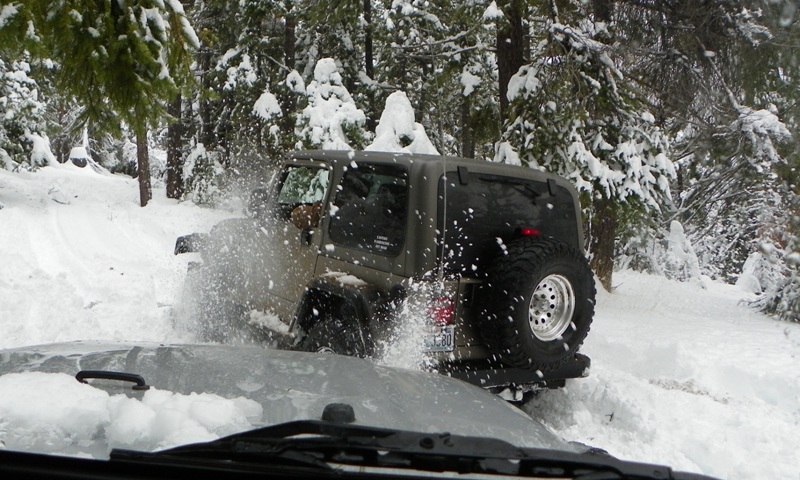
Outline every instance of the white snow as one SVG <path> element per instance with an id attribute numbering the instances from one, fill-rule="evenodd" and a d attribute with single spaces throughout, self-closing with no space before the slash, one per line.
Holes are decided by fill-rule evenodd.
<path id="1" fill-rule="evenodd" d="M 11 4 L 9 5 L 3 5 L 2 9 L 0 9 L 0 28 L 3 28 L 18 12 L 19 6 L 15 4 Z"/>
<path id="2" fill-rule="evenodd" d="M 135 180 L 124 176 L 96 174 L 92 169 L 76 167 L 69 162 L 42 168 L 36 173 L 0 172 L 0 202 L 6 206 L 0 210 L 0 348 L 83 339 L 114 340 L 191 341 L 194 337 L 171 323 L 169 312 L 181 289 L 189 259 L 172 255 L 175 237 L 197 231 L 208 231 L 213 224 L 232 214 L 223 211 L 207 210 L 166 198 L 163 189 L 154 188 L 154 199 L 145 209 L 138 206 L 138 186 Z"/>
<path id="3" fill-rule="evenodd" d="M 0 375 L 0 439 L 8 450 L 34 451 L 68 455 L 105 457 L 107 452 L 81 450 L 81 439 L 104 438 L 114 447 L 150 451 L 203 441 L 207 441 L 252 428 L 262 415 L 262 408 L 259 403 L 242 397 L 227 399 L 213 394 L 195 393 L 184 395 L 152 388 L 144 393 L 141 399 L 130 398 L 124 394 L 110 395 L 104 391 L 76 381 L 74 377 L 66 374 L 31 372 L 29 373 Z M 54 408 L 53 398 L 58 398 L 58 408 Z"/>
<path id="4" fill-rule="evenodd" d="M 352 126 L 361 126 L 366 123 L 366 117 L 363 111 L 356 106 L 354 100 L 342 83 L 342 77 L 334 60 L 330 58 L 323 58 L 317 62 L 314 71 L 314 80 L 307 85 L 305 93 L 308 97 L 308 105 L 304 108 L 301 116 L 298 120 L 299 136 L 304 140 L 298 143 L 298 148 L 302 148 L 305 141 L 305 147 L 339 150 L 352 150 L 345 128 Z M 287 82 L 296 82 L 291 78 L 287 78 Z"/>
<path id="5" fill-rule="evenodd" d="M 282 111 L 278 101 L 274 94 L 273 94 L 266 88 L 254 105 L 253 109 L 253 113 L 260 118 L 267 120 L 274 116 L 282 117 Z"/>
<path id="6" fill-rule="evenodd" d="M 34 133 L 26 133 L 25 138 L 32 143 L 32 147 L 30 160 L 32 165 L 51 165 L 57 163 L 54 156 L 51 151 L 49 139 L 45 136 Z"/>
<path id="7" fill-rule="evenodd" d="M 484 12 L 482 17 L 484 21 L 489 21 L 503 18 L 504 16 L 503 12 L 498 7 L 495 1 L 493 0 L 489 5 Z"/>
<path id="8" fill-rule="evenodd" d="M 740 305 L 741 300 L 752 297 L 738 287 L 710 282 L 708 290 L 662 278 L 627 271 L 614 274 L 614 293 L 598 292 L 597 313 L 590 333 L 581 351 L 592 358 L 591 374 L 586 378 L 569 382 L 566 389 L 550 391 L 525 406 L 525 410 L 568 439 L 603 448 L 619 458 L 667 464 L 678 469 L 732 479 L 798 478 L 797 450 L 800 445 L 800 325 L 778 322 Z"/>
<path id="9" fill-rule="evenodd" d="M 414 110 L 406 94 L 400 90 L 388 96 L 379 123 L 376 127 L 374 142 L 366 147 L 366 151 L 396 152 L 438 155 L 438 152 L 429 139 L 423 126 L 415 120 Z"/>
<path id="10" fill-rule="evenodd" d="M 279 316 L 276 314 L 268 312 L 264 312 L 256 310 L 249 311 L 249 322 L 251 325 L 262 326 L 269 330 L 284 334 L 289 334 L 289 326 L 280 320 Z"/>
<path id="11" fill-rule="evenodd" d="M 462 72 L 460 80 L 463 87 L 463 96 L 468 97 L 474 90 L 474 89 L 480 85 L 481 80 L 479 76 L 475 75 L 466 69 L 465 68 Z"/>
<path id="12" fill-rule="evenodd" d="M 599 292 L 595 319 L 582 351 L 593 359 L 589 377 L 569 381 L 565 389 L 546 391 L 523 408 L 566 439 L 601 447 L 620 458 L 671 465 L 675 468 L 733 479 L 798 478 L 797 460 L 800 439 L 800 325 L 779 322 L 758 313 L 740 303 L 754 296 L 740 287 L 705 281 L 706 287 L 623 270 L 615 274 L 613 293 Z M 145 208 L 139 207 L 136 180 L 57 164 L 32 173 L 0 171 L 0 344 L 4 348 L 71 340 L 194 342 L 194 333 L 172 319 L 171 311 L 179 297 L 187 266 L 193 254 L 174 256 L 172 252 L 176 236 L 203 230 L 233 214 L 166 199 L 162 188 L 154 189 L 154 200 Z M 67 439 L 103 429 L 116 440 L 137 449 L 218 438 L 236 425 L 246 425 L 257 407 L 242 400 L 225 400 L 207 395 L 182 396 L 157 390 L 147 392 L 141 400 L 106 394 L 77 383 L 72 377 L 54 374 L 25 374 L 0 376 L 0 438 L 9 450 L 42 443 L 74 446 L 63 453 L 85 456 Z M 56 189 L 69 204 L 56 203 L 47 193 Z M 168 419 L 180 428 L 163 428 Z M 46 400 L 59 397 L 59 408 Z"/>

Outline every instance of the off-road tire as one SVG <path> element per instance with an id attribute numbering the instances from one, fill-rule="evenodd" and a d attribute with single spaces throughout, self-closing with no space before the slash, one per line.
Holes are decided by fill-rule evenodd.
<path id="1" fill-rule="evenodd" d="M 316 323 L 311 328 L 305 338 L 301 341 L 299 349 L 303 351 L 323 353 L 332 353 L 362 358 L 366 356 L 358 325 L 355 321 L 350 321 L 333 317 Z"/>
<path id="2" fill-rule="evenodd" d="M 506 364 L 524 369 L 545 371 L 556 367 L 573 356 L 587 335 L 593 318 L 596 291 L 592 272 L 585 257 L 575 249 L 557 240 L 527 237 L 512 241 L 486 270 L 486 281 L 481 291 L 480 331 L 491 352 Z"/>

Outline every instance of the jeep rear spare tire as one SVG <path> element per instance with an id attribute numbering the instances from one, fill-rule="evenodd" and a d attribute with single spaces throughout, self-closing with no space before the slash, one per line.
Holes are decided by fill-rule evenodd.
<path id="1" fill-rule="evenodd" d="M 506 364 L 531 370 L 551 370 L 573 356 L 588 333 L 594 312 L 595 290 L 593 275 L 585 257 L 575 249 L 564 243 L 549 239 L 527 237 L 510 242 L 487 270 L 487 278 L 482 293 L 481 332 L 490 350 Z"/>

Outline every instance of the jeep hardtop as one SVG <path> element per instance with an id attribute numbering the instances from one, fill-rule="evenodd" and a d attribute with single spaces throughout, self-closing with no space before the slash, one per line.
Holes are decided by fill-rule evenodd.
<path id="1" fill-rule="evenodd" d="M 577 352 L 589 330 L 594 310 L 595 290 L 593 276 L 584 254 L 579 201 L 576 191 L 566 179 L 534 169 L 463 158 L 383 152 L 301 151 L 290 154 L 269 186 L 253 190 L 245 218 L 224 220 L 207 235 L 193 234 L 178 238 L 174 252 L 201 251 L 204 264 L 191 270 L 194 284 L 200 290 L 198 314 L 206 339 L 226 341 L 246 330 L 267 335 L 278 347 L 373 357 L 401 332 L 400 323 L 411 322 L 427 364 L 441 372 L 491 389 L 512 388 L 518 391 L 563 386 L 564 379 L 586 375 L 590 360 Z"/>

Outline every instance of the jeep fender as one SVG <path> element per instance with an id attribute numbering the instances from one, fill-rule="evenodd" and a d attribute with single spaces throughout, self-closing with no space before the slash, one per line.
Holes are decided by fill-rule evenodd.
<path id="1" fill-rule="evenodd" d="M 342 282 L 343 275 L 325 275 L 316 279 L 309 284 L 298 306 L 290 330 L 295 333 L 300 330 L 307 332 L 318 321 L 323 320 L 326 314 L 335 314 L 354 318 L 358 324 L 362 341 L 368 355 L 375 353 L 371 334 L 376 327 L 374 320 L 384 317 L 391 304 L 388 293 L 372 285 L 362 282 L 350 282 L 346 283 Z"/>

